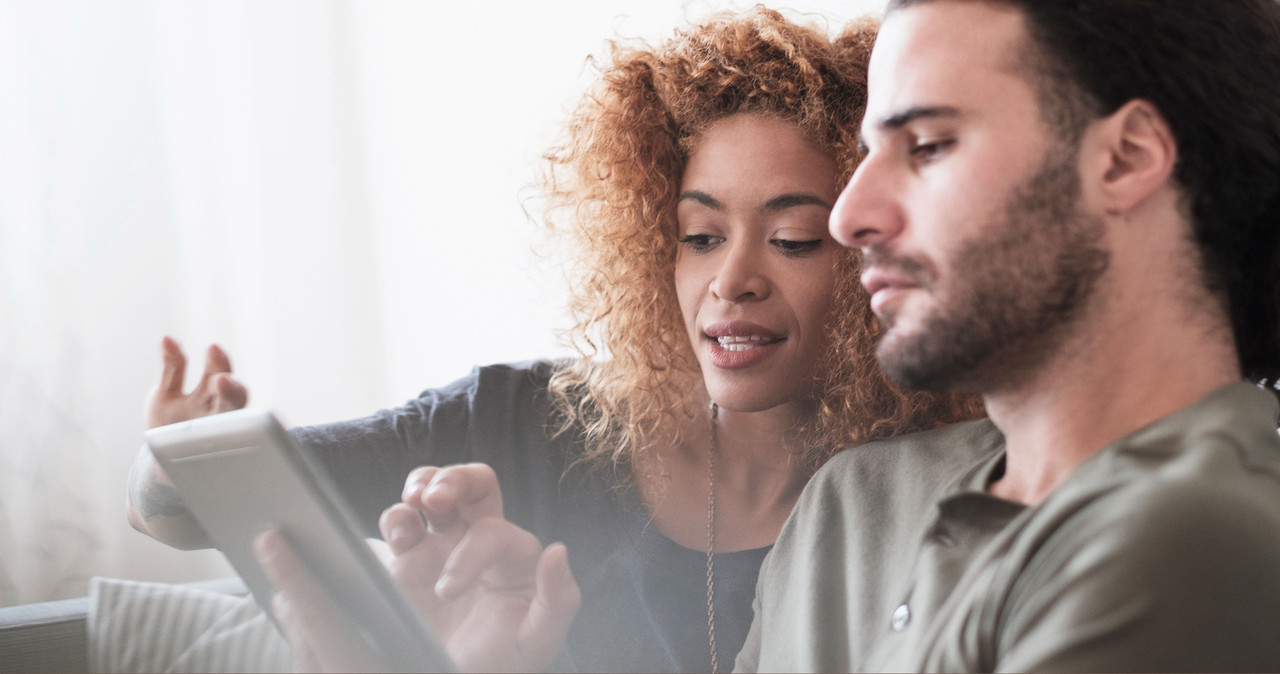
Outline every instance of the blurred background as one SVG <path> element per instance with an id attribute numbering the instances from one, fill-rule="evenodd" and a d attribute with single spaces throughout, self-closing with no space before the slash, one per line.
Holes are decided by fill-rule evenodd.
<path id="1" fill-rule="evenodd" d="M 532 251 L 541 238 L 533 198 L 540 156 L 593 76 L 586 59 L 613 37 L 664 40 L 674 29 L 715 11 L 746 8 L 755 3 L 707 0 L 566 0 L 477 4 L 365 0 L 0 0 L 0 606 L 84 595 L 91 575 L 172 582 L 231 574 L 218 552 L 176 552 L 130 529 L 124 518 L 125 475 L 141 443 L 144 397 L 159 375 L 161 336 L 178 338 L 192 360 L 187 385 L 197 380 L 208 343 L 227 349 L 254 405 L 273 409 L 289 424 L 311 424 L 366 415 L 463 376 L 476 364 L 565 355 L 554 332 L 565 325 L 560 272 Z M 879 11 L 880 0 L 785 0 L 771 6 L 836 29 L 849 18 Z"/>

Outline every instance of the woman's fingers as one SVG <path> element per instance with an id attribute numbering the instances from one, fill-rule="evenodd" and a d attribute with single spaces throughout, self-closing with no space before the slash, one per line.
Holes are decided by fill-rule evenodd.
<path id="1" fill-rule="evenodd" d="M 207 349 L 205 368 L 200 380 L 190 393 L 183 392 L 187 359 L 178 343 L 172 337 L 166 336 L 162 340 L 162 369 L 160 379 L 148 398 L 146 413 L 148 426 L 155 427 L 203 416 L 243 408 L 248 402 L 247 388 L 232 377 L 230 360 L 225 352 L 215 344 Z"/>
<path id="2" fill-rule="evenodd" d="M 272 601 L 272 612 L 296 658 L 299 671 L 369 671 L 378 665 L 376 657 L 345 618 L 339 606 L 324 587 L 308 570 L 279 531 L 266 531 L 253 540 L 255 557 L 277 592 Z"/>
<path id="3" fill-rule="evenodd" d="M 435 466 L 421 466 L 412 470 L 406 478 L 401 497 L 403 502 L 415 508 L 420 509 L 424 507 L 421 502 L 423 493 L 433 477 L 442 468 Z"/>
<path id="4" fill-rule="evenodd" d="M 402 497 L 406 503 L 420 509 L 433 528 L 442 529 L 452 526 L 459 520 L 469 523 L 486 518 L 503 516 L 502 496 L 496 475 L 490 466 L 480 463 L 471 463 L 442 467 L 421 467 L 411 472 L 407 479 Z"/>
<path id="5" fill-rule="evenodd" d="M 205 366 L 200 381 L 197 385 L 197 390 L 205 389 L 211 390 L 211 381 L 214 376 L 223 373 L 228 373 L 232 371 L 230 360 L 226 353 L 217 344 L 211 344 L 206 351 Z"/>
<path id="6" fill-rule="evenodd" d="M 454 598 L 467 590 L 474 583 L 481 580 L 488 589 L 499 591 L 533 590 L 535 584 L 537 563 L 542 550 L 540 542 L 530 533 L 500 518 L 487 518 L 472 523 L 467 532 L 447 560 L 436 584 L 437 594 L 444 599 Z"/>
<path id="7" fill-rule="evenodd" d="M 177 342 L 172 337 L 166 336 L 162 340 L 162 371 L 159 385 L 157 389 L 157 394 L 165 397 L 182 396 L 186 365 L 186 358 Z"/>
<path id="8" fill-rule="evenodd" d="M 536 593 L 525 622 L 520 631 L 518 639 L 521 650 L 529 661 L 545 667 L 553 661 L 565 639 L 581 602 L 580 590 L 571 572 L 568 562 L 567 550 L 563 544 L 556 543 L 547 547 L 540 557 L 537 568 Z"/>
<path id="9" fill-rule="evenodd" d="M 503 516 L 502 497 L 495 472 L 489 465 L 481 463 L 470 463 L 444 467 L 436 473 L 422 494 L 422 503 L 426 507 L 428 520 L 434 512 L 440 514 L 455 512 L 465 521 L 472 522 L 485 518 Z"/>
<path id="10" fill-rule="evenodd" d="M 404 503 L 394 505 L 385 510 L 379 521 L 380 529 L 390 548 L 392 556 L 386 563 L 389 572 L 413 601 L 431 620 L 434 616 L 440 601 L 435 588 L 445 561 L 463 532 L 452 532 L 448 535 L 437 534 L 429 531 L 419 511 Z"/>
<path id="11" fill-rule="evenodd" d="M 213 389 L 214 395 L 213 414 L 244 408 L 247 403 L 248 399 L 247 388 L 228 373 L 220 373 L 213 378 Z"/>
<path id="12" fill-rule="evenodd" d="M 419 511 L 406 504 L 401 503 L 388 507 L 382 514 L 379 520 L 379 529 L 383 537 L 387 542 L 393 554 L 398 555 L 404 554 L 423 542 L 427 535 L 426 525 Z"/>
<path id="13" fill-rule="evenodd" d="M 294 672 L 323 672 L 323 667 L 310 642 L 311 638 L 294 607 L 285 594 L 277 593 L 271 600 L 271 613 L 290 648 L 294 661 Z"/>

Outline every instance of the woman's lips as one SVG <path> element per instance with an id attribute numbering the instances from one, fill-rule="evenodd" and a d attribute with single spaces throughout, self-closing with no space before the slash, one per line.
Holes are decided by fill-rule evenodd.
<path id="1" fill-rule="evenodd" d="M 706 346 L 711 364 L 716 367 L 726 369 L 737 369 L 751 366 L 765 359 L 778 350 L 780 344 L 787 339 L 761 326 L 745 321 L 718 322 L 707 326 L 704 332 L 707 338 Z"/>

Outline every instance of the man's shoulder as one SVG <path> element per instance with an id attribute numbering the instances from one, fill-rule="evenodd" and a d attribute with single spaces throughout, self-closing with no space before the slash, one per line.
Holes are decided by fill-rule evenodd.
<path id="1" fill-rule="evenodd" d="M 1106 522 L 1105 526 L 1154 544 L 1162 540 L 1177 548 L 1197 540 L 1218 539 L 1223 534 L 1243 541 L 1256 536 L 1280 542 L 1280 439 L 1264 445 L 1242 446 L 1226 438 L 1215 442 L 1195 445 L 1141 470 L 1133 470 L 1132 466 L 1114 465 L 1115 479 L 1121 483 L 1082 500 Z"/>
<path id="2" fill-rule="evenodd" d="M 972 468 L 1003 450 L 1004 437 L 989 419 L 983 419 L 951 424 L 930 430 L 911 433 L 846 449 L 835 455 L 815 476 L 815 481 L 824 482 L 848 483 L 851 475 L 870 474 L 887 477 L 901 474 L 918 475 L 927 474 L 959 477 L 961 472 Z"/>
<path id="3" fill-rule="evenodd" d="M 927 509 L 948 493 L 962 486 L 980 467 L 987 465 L 1003 452 L 1004 437 L 986 418 L 904 435 L 847 449 L 834 456 L 814 476 L 805 490 L 797 510 L 808 516 L 839 517 L 848 512 L 863 512 L 875 518 L 905 516 Z"/>
<path id="4" fill-rule="evenodd" d="M 1075 558 L 1088 549 L 1117 560 L 1169 568 L 1169 560 L 1180 559 L 1185 566 L 1200 558 L 1186 551 L 1209 552 L 1206 569 L 1216 569 L 1224 555 L 1245 566 L 1249 558 L 1270 566 L 1280 562 L 1280 436 L 1276 434 L 1274 405 L 1266 394 L 1236 386 L 1222 390 L 1180 418 L 1171 418 L 1141 431 L 1092 457 L 1040 506 L 1029 527 L 1035 537 L 1056 541 Z"/>
<path id="5" fill-rule="evenodd" d="M 1192 520 L 1210 517 L 1248 518 L 1250 510 L 1280 513 L 1280 438 L 1275 427 L 1275 404 L 1270 394 L 1250 385 L 1238 385 L 1224 388 L 1185 412 L 1184 418 L 1171 418 L 1164 424 L 1154 424 L 1105 451 L 1080 470 L 1080 483 L 1088 490 L 1090 482 L 1101 485 L 1106 494 L 1102 497 L 1126 511 L 1150 515 L 1168 509 L 1182 511 L 1191 503 L 1195 512 L 1185 512 L 1183 516 Z"/>

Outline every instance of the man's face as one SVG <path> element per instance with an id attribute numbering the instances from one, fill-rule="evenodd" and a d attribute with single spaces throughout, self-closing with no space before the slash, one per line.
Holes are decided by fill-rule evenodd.
<path id="1" fill-rule="evenodd" d="M 893 12 L 884 24 L 871 59 L 869 101 L 862 132 L 869 153 L 836 204 L 831 220 L 833 237 L 864 252 L 863 283 L 871 295 L 871 307 L 886 328 L 876 354 L 889 376 L 905 387 L 990 392 L 1039 367 L 1062 342 L 1092 296 L 1095 282 L 1107 267 L 1101 222 L 1080 212 L 1076 149 L 1063 146 L 1043 121 L 1028 68 L 1019 68 L 1026 32 L 1019 11 L 985 3 L 940 0 Z"/>

